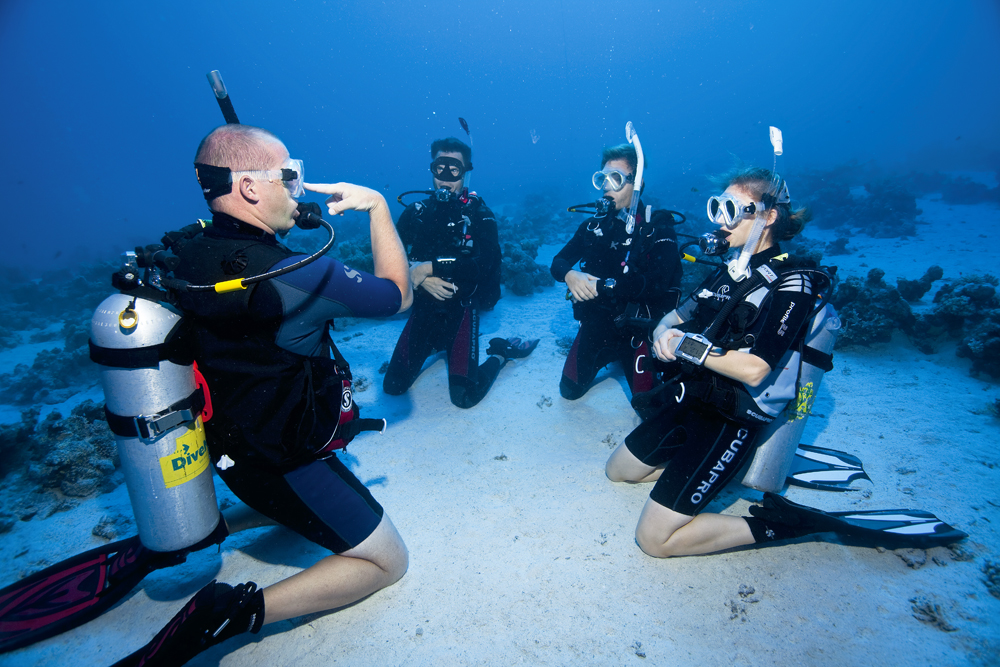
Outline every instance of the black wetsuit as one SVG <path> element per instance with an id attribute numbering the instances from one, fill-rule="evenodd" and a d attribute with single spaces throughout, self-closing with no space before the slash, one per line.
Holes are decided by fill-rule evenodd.
<path id="1" fill-rule="evenodd" d="M 205 425 L 213 462 L 227 455 L 236 465 L 217 472 L 230 489 L 250 507 L 338 554 L 363 542 L 380 523 L 384 510 L 359 480 L 332 453 L 315 454 L 330 437 L 342 410 L 341 377 L 329 331 L 335 316 L 384 317 L 398 312 L 402 294 L 392 282 L 350 268 L 326 256 L 305 267 L 239 291 L 222 294 L 212 292 L 188 293 L 179 297 L 198 365 L 208 384 L 215 414 Z M 280 244 L 274 236 L 222 213 L 215 213 L 213 224 L 202 233 L 173 247 L 181 262 L 174 275 L 197 285 L 255 275 L 273 268 L 281 268 L 302 259 Z"/>
<path id="2" fill-rule="evenodd" d="M 629 451 L 648 466 L 667 465 L 649 495 L 656 503 L 688 516 L 702 512 L 710 500 L 732 479 L 753 449 L 758 432 L 775 418 L 794 395 L 794 378 L 798 371 L 796 347 L 815 304 L 814 285 L 809 273 L 798 273 L 778 259 L 780 248 L 776 245 L 753 256 L 749 267 L 755 270 L 765 263 L 781 276 L 772 286 L 762 283 L 750 291 L 728 315 L 713 343 L 726 349 L 751 353 L 763 359 L 773 370 L 756 388 L 683 361 L 669 363 L 664 376 L 672 376 L 661 395 L 660 412 L 635 429 L 624 441 Z M 700 333 L 709 327 L 739 287 L 724 267 L 708 278 L 677 310 L 684 321 L 677 329 Z"/>
<path id="3" fill-rule="evenodd" d="M 595 299 L 573 304 L 574 317 L 582 324 L 565 362 L 560 383 L 560 392 L 564 398 L 575 400 L 588 391 L 599 369 L 613 361 L 620 361 L 632 393 L 648 392 L 654 385 L 654 374 L 649 364 L 648 327 L 622 325 L 615 319 L 627 315 L 649 320 L 654 324 L 677 305 L 681 274 L 680 262 L 673 222 L 667 212 L 653 213 L 650 223 L 645 221 L 645 207 L 639 202 L 636 227 L 631 235 L 626 232 L 625 210 L 601 219 L 592 217 L 582 224 L 568 243 L 554 258 L 551 268 L 552 277 L 561 282 L 577 262 L 581 262 L 581 271 L 602 279 L 614 278 L 616 284 L 612 290 L 602 290 Z"/>
<path id="4" fill-rule="evenodd" d="M 493 213 L 477 195 L 442 203 L 432 198 L 409 205 L 400 217 L 396 227 L 413 263 L 447 259 L 456 261 L 435 264 L 434 275 L 457 285 L 458 294 L 440 302 L 422 288 L 415 289 L 414 304 L 410 317 L 397 343 L 384 379 L 384 391 L 391 395 L 400 395 L 407 391 L 419 374 L 426 359 L 433 351 L 446 351 L 448 355 L 448 376 L 451 401 L 460 408 L 471 408 L 483 399 L 497 376 L 502 365 L 499 359 L 491 357 L 479 366 L 479 311 L 493 308 L 500 296 L 500 277 L 501 259 L 496 222 Z"/>

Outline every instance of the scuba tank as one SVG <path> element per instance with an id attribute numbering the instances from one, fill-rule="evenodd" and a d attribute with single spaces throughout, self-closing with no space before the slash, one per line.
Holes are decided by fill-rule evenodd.
<path id="1" fill-rule="evenodd" d="M 829 361 L 841 323 L 832 305 L 827 302 L 813 318 L 804 339 L 798 377 L 796 396 L 778 417 L 760 436 L 760 443 L 741 483 L 745 486 L 763 491 L 778 492 L 783 488 L 795 457 L 795 453 L 805 428 L 806 423 L 824 374 L 830 366 Z"/>
<path id="2" fill-rule="evenodd" d="M 220 520 L 202 418 L 205 399 L 196 382 L 193 362 L 174 341 L 178 340 L 182 316 L 171 306 L 158 300 L 144 289 L 143 295 L 114 294 L 103 301 L 92 316 L 90 345 L 91 359 L 100 365 L 100 374 L 106 401 L 106 415 L 116 442 L 142 545 L 154 551 L 176 551 L 194 545 L 213 532 Z M 135 276 L 134 253 L 126 253 L 126 273 Z"/>

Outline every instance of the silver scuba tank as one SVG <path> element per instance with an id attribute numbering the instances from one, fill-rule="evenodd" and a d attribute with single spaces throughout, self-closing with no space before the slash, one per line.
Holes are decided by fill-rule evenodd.
<path id="1" fill-rule="evenodd" d="M 216 528 L 221 516 L 217 505 L 206 437 L 201 418 L 201 394 L 197 387 L 192 364 L 181 365 L 165 359 L 163 353 L 171 333 L 180 325 L 181 317 L 172 307 L 150 300 L 115 293 L 103 301 L 93 314 L 91 330 L 91 358 L 99 364 L 108 420 L 116 439 L 126 483 L 142 544 L 154 551 L 174 551 L 186 548 L 204 539 Z"/>
<path id="2" fill-rule="evenodd" d="M 745 486 L 763 491 L 778 492 L 783 488 L 791 467 L 809 415 L 824 374 L 823 369 L 803 361 L 799 378 L 797 396 L 789 402 L 782 413 L 760 435 L 761 441 L 742 481 Z M 805 346 L 827 354 L 832 352 L 841 323 L 834 309 L 830 304 L 826 304 L 821 311 L 814 316 L 805 339 Z"/>

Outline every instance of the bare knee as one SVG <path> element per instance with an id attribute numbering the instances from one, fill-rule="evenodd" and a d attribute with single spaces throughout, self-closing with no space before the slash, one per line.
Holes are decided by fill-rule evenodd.
<path id="1" fill-rule="evenodd" d="M 635 536 L 636 542 L 642 551 L 651 557 L 660 558 L 666 558 L 676 555 L 670 547 L 669 542 L 672 533 L 667 534 L 661 528 L 645 525 L 641 522 L 636 526 Z"/>
<path id="2" fill-rule="evenodd" d="M 384 580 L 383 587 L 390 585 L 401 579 L 408 569 L 408 550 L 397 530 L 387 515 L 383 515 L 382 519 L 372 534 L 356 547 L 344 552 L 340 555 L 369 561 L 384 573 Z"/>

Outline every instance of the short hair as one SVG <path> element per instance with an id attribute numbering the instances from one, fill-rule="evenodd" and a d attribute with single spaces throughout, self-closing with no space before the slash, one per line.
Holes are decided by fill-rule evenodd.
<path id="1" fill-rule="evenodd" d="M 453 137 L 435 140 L 431 145 L 430 153 L 433 160 L 438 153 L 445 152 L 456 152 L 462 155 L 464 163 L 467 169 L 471 165 L 472 157 L 472 152 L 470 147 L 458 139 Z"/>
<path id="2" fill-rule="evenodd" d="M 812 213 L 808 207 L 793 209 L 791 203 L 777 203 L 775 194 L 771 190 L 775 173 L 764 168 L 738 165 L 733 170 L 711 180 L 724 189 L 734 185 L 752 195 L 754 199 L 777 211 L 777 218 L 772 227 L 772 236 L 777 240 L 790 240 L 800 233 L 812 218 Z"/>
<path id="3" fill-rule="evenodd" d="M 636 150 L 632 144 L 625 143 L 614 146 L 606 147 L 602 150 L 602 158 L 601 167 L 603 168 L 609 161 L 616 160 L 623 160 L 627 162 L 634 175 L 637 170 L 638 160 Z M 645 159 L 644 154 L 644 169 L 648 167 L 648 163 Z"/>
<path id="4" fill-rule="evenodd" d="M 219 167 L 226 167 L 233 171 L 260 171 L 270 169 L 274 158 L 273 154 L 269 149 L 268 144 L 281 143 L 275 135 L 264 129 L 252 126 L 239 124 L 228 124 L 216 128 L 201 141 L 195 156 L 195 162 Z"/>

